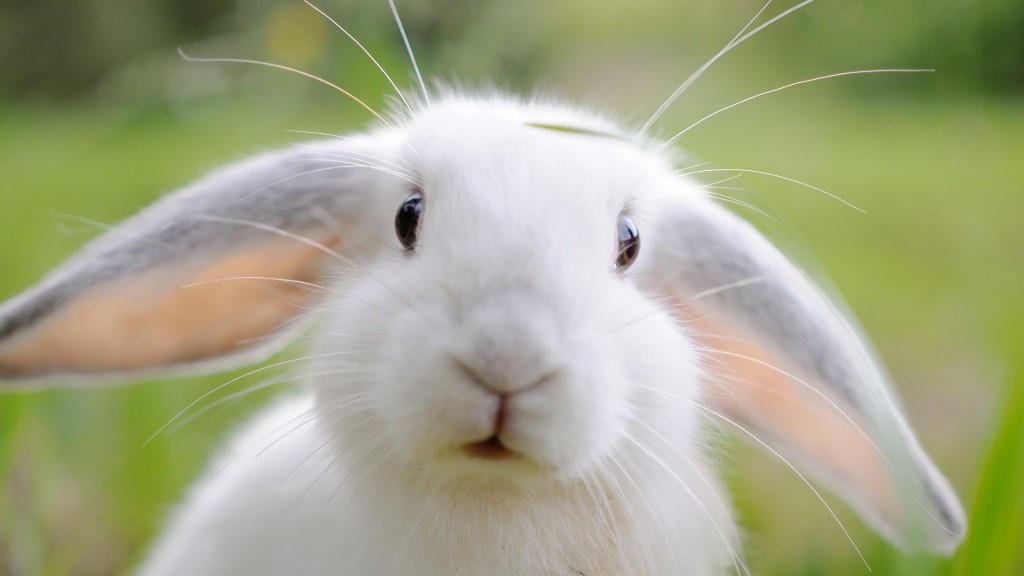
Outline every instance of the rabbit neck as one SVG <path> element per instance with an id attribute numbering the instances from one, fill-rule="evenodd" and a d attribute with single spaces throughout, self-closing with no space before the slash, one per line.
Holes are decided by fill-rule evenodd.
<path id="1" fill-rule="evenodd" d="M 667 486 L 650 486 L 664 481 L 656 474 L 646 478 L 604 478 L 529 487 L 430 483 L 397 472 L 390 478 L 403 480 L 357 487 L 354 500 L 373 521 L 364 534 L 365 573 L 403 575 L 416 573 L 513 575 L 590 576 L 652 573 L 684 575 L 714 573 L 721 562 L 720 548 L 704 523 L 691 521 L 703 514 L 690 495 L 673 494 Z M 655 502 L 644 494 L 658 495 Z"/>

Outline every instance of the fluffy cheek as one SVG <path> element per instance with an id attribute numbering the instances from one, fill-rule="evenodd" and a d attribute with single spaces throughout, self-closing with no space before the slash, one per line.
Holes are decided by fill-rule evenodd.
<path id="1" fill-rule="evenodd" d="M 624 398 L 626 375 L 614 364 L 592 357 L 589 363 L 581 362 L 569 369 L 568 373 L 544 386 L 529 391 L 511 399 L 506 432 L 504 439 L 510 448 L 525 453 L 562 479 L 579 476 L 606 457 L 625 433 L 629 404 Z"/>
<path id="2" fill-rule="evenodd" d="M 635 335 L 638 342 L 643 342 L 643 350 L 635 349 L 636 361 L 630 365 L 630 378 L 635 384 L 629 398 L 635 414 L 631 423 L 631 451 L 652 451 L 664 460 L 674 460 L 682 447 L 691 446 L 699 437 L 700 423 L 704 416 L 701 412 L 701 359 L 691 340 L 680 327 L 666 319 L 662 322 L 648 322 Z"/>

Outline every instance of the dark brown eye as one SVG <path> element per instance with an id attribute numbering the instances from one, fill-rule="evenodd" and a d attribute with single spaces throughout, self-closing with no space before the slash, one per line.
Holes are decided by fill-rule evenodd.
<path id="1" fill-rule="evenodd" d="M 640 239 L 638 231 L 634 222 L 628 216 L 620 215 L 617 224 L 617 236 L 618 248 L 615 266 L 616 271 L 623 272 L 634 262 L 639 252 L 640 244 Z"/>
<path id="2" fill-rule="evenodd" d="M 419 191 L 409 196 L 400 207 L 396 215 L 395 222 L 396 232 L 398 237 L 402 244 L 408 252 L 413 252 L 416 246 L 419 223 L 423 208 L 423 196 Z"/>

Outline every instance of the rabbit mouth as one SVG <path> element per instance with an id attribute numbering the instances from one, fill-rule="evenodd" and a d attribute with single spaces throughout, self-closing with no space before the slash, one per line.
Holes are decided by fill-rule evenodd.
<path id="1" fill-rule="evenodd" d="M 503 460 L 520 457 L 519 455 L 504 444 L 496 433 L 487 439 L 469 444 L 464 447 L 465 452 L 471 457 L 486 460 Z"/>

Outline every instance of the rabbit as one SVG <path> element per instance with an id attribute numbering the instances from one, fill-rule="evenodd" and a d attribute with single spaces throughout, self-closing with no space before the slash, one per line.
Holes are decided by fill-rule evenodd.
<path id="1" fill-rule="evenodd" d="M 9 390 L 69 386 L 223 370 L 261 360 L 309 333 L 298 386 L 234 436 L 172 517 L 137 572 L 145 576 L 263 574 L 706 575 L 747 572 L 727 493 L 716 475 L 712 428 L 731 429 L 838 494 L 874 529 L 899 546 L 950 554 L 965 535 L 965 517 L 956 495 L 916 441 L 866 341 L 815 283 L 756 230 L 677 170 L 678 153 L 603 116 L 549 99 L 448 90 L 403 117 L 383 121 L 362 133 L 266 153 L 229 165 L 164 198 L 95 240 L 37 284 L 0 307 L 0 383 Z"/>
<path id="2" fill-rule="evenodd" d="M 682 170 L 679 151 L 644 134 L 666 107 L 717 57 L 807 1 L 738 36 L 679 88 L 638 132 L 600 114 L 549 98 L 440 88 L 431 95 L 420 77 L 423 101 L 412 104 L 391 81 L 405 107 L 360 133 L 316 141 L 232 163 L 165 197 L 96 239 L 34 286 L 0 306 L 0 390 L 31 390 L 216 372 L 263 361 L 301 338 L 309 353 L 273 365 L 296 364 L 295 387 L 234 435 L 175 512 L 136 572 L 142 576 L 275 574 L 564 576 L 749 574 L 727 492 L 716 474 L 715 428 L 725 428 L 767 450 L 806 482 L 808 477 L 834 491 L 876 531 L 899 547 L 950 555 L 965 536 L 966 518 L 955 492 L 918 444 L 866 339 L 805 272 Z"/>

